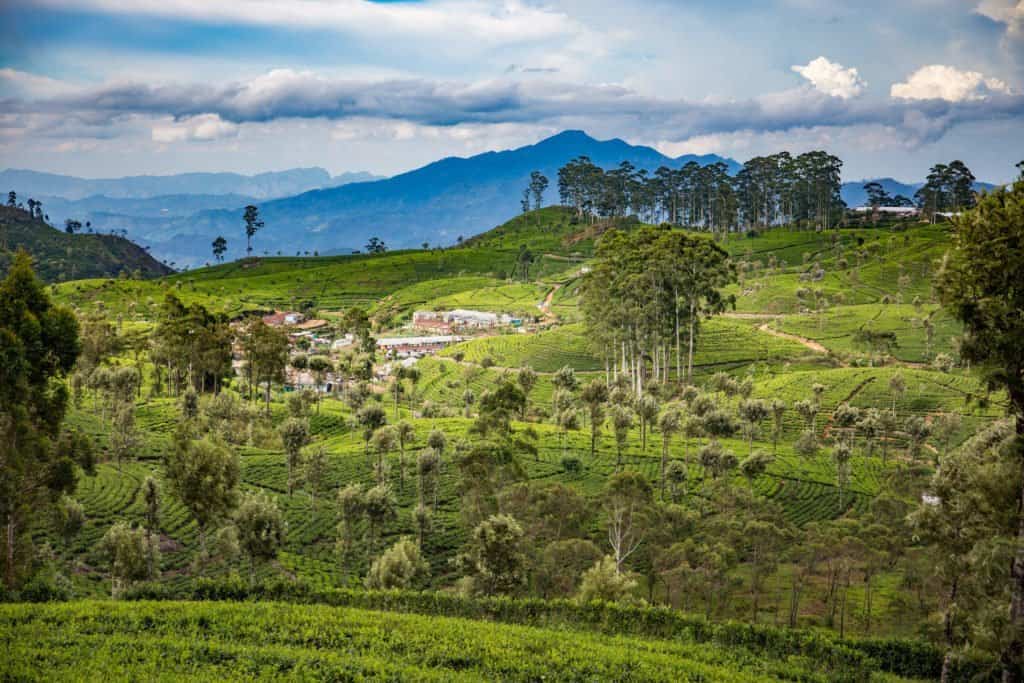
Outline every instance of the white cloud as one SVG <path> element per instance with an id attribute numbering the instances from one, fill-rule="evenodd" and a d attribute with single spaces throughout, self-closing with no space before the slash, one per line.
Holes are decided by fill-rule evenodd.
<path id="1" fill-rule="evenodd" d="M 69 91 L 72 87 L 65 82 L 48 77 L 9 68 L 0 68 L 0 91 L 8 96 L 15 95 L 26 97 L 44 97 L 51 96 Z"/>
<path id="2" fill-rule="evenodd" d="M 848 68 L 836 62 L 832 62 L 822 55 L 805 65 L 795 65 L 790 68 L 809 81 L 816 90 L 830 96 L 848 99 L 860 95 L 868 84 L 860 77 L 857 68 Z"/>
<path id="3" fill-rule="evenodd" d="M 936 64 L 922 67 L 908 77 L 905 82 L 893 84 L 890 91 L 892 97 L 910 100 L 944 100 L 948 102 L 960 102 L 984 100 L 994 95 L 1008 95 L 1013 93 L 1006 83 L 996 78 L 989 78 L 978 72 L 960 70 L 954 67 Z"/>
<path id="4" fill-rule="evenodd" d="M 975 9 L 976 13 L 1003 24 L 1007 25 L 1007 37 L 1020 39 L 1024 37 L 1024 0 L 982 0 Z"/>
<path id="5" fill-rule="evenodd" d="M 152 129 L 152 141 L 159 143 L 167 143 L 191 141 L 205 142 L 223 139 L 237 136 L 239 127 L 236 123 L 222 120 L 217 114 L 202 114 L 179 121 L 155 124 Z"/>

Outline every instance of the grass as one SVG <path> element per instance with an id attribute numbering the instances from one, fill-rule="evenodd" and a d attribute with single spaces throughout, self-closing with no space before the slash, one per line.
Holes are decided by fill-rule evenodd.
<path id="1" fill-rule="evenodd" d="M 549 288 L 529 283 L 514 283 L 468 290 L 436 298 L 428 302 L 426 307 L 433 310 L 446 310 L 458 308 L 467 308 L 498 313 L 505 313 L 528 317 L 540 315 L 539 306 Z"/>
<path id="2" fill-rule="evenodd" d="M 822 315 L 808 314 L 780 316 L 774 327 L 782 331 L 811 339 L 827 347 L 830 351 L 848 354 L 867 354 L 871 350 L 856 341 L 855 334 L 862 329 L 878 332 L 893 332 L 896 336 L 897 346 L 890 351 L 893 357 L 903 362 L 926 363 L 933 359 L 937 350 L 949 350 L 952 346 L 952 340 L 960 335 L 962 327 L 949 314 L 935 305 L 924 305 L 917 307 L 908 304 L 872 305 L 863 304 L 836 307 L 826 310 Z M 929 344 L 925 321 L 930 322 L 934 330 Z"/>
<path id="3" fill-rule="evenodd" d="M 737 645 L 724 646 L 687 639 L 641 638 L 571 630 L 495 623 L 447 617 L 391 613 L 321 605 L 294 605 L 279 603 L 197 603 L 183 602 L 135 603 L 85 602 L 61 605 L 0 605 L 0 630 L 8 634 L 8 649 L 0 666 L 0 676 L 12 680 L 35 678 L 73 680 L 125 679 L 140 680 L 251 680 L 261 678 L 422 681 L 533 680 L 758 681 L 799 680 L 812 682 L 833 680 L 829 665 L 798 655 L 771 654 Z"/>
<path id="4" fill-rule="evenodd" d="M 489 357 L 497 366 L 514 368 L 529 364 L 538 372 L 554 372 L 566 365 L 582 372 L 604 370 L 604 361 L 588 341 L 585 328 L 581 323 L 563 325 L 534 335 L 513 334 L 473 339 L 448 348 L 441 355 L 449 358 L 461 352 L 467 362 L 480 363 Z M 694 362 L 698 372 L 749 364 L 794 361 L 813 354 L 798 342 L 773 336 L 758 330 L 753 322 L 743 320 L 716 318 L 707 322 L 701 329 Z"/>

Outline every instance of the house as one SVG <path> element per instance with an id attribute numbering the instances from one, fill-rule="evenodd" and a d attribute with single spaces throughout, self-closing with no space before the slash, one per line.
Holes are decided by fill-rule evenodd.
<path id="1" fill-rule="evenodd" d="M 377 348 L 383 352 L 393 354 L 399 357 L 420 356 L 435 353 L 451 344 L 463 341 L 462 337 L 451 335 L 444 335 L 440 336 L 377 338 Z"/>
<path id="2" fill-rule="evenodd" d="M 433 331 L 448 334 L 451 330 L 451 326 L 444 318 L 442 313 L 430 311 L 417 311 L 413 313 L 412 327 L 417 329 Z"/>
<path id="3" fill-rule="evenodd" d="M 457 309 L 443 313 L 443 319 L 454 328 L 458 327 L 482 329 L 495 327 L 499 322 L 499 316 L 494 313 L 463 309 Z"/>
<path id="4" fill-rule="evenodd" d="M 319 319 L 312 319 L 299 322 L 293 325 L 298 331 L 309 332 L 326 327 L 329 323 L 325 320 Z"/>
<path id="5" fill-rule="evenodd" d="M 263 316 L 262 320 L 267 325 L 272 327 L 293 326 L 300 324 L 305 320 L 305 316 L 301 313 L 297 312 L 292 312 L 276 311 L 272 314 Z"/>
<path id="6" fill-rule="evenodd" d="M 351 346 L 355 343 L 355 336 L 350 333 L 346 333 L 345 335 L 334 340 L 331 344 L 331 350 L 337 350 Z"/>

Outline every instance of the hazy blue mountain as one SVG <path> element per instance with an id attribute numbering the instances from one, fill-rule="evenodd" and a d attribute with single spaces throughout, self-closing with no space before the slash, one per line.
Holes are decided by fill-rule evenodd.
<path id="1" fill-rule="evenodd" d="M 114 199 L 125 198 L 149 198 L 170 195 L 240 195 L 264 200 L 298 194 L 312 189 L 331 187 L 346 183 L 373 180 L 378 177 L 364 172 L 342 174 L 333 177 L 323 168 L 313 167 L 246 175 L 231 173 L 190 173 L 162 176 L 134 176 L 104 179 L 93 179 L 16 169 L 0 170 L 0 187 L 4 193 L 12 189 L 25 198 L 60 197 L 71 201 L 99 195 Z"/>
<path id="2" fill-rule="evenodd" d="M 520 197 L 532 170 L 541 170 L 551 181 L 545 201 L 557 201 L 557 170 L 571 159 L 585 154 L 596 164 L 610 168 L 625 160 L 650 171 L 664 165 L 677 168 L 692 160 L 704 165 L 723 160 L 734 173 L 740 164 L 714 155 L 669 157 L 649 147 L 631 145 L 619 139 L 599 141 L 580 131 L 567 131 L 536 143 L 513 150 L 490 152 L 466 158 L 450 157 L 387 179 L 313 191 L 259 204 L 266 226 L 254 239 L 257 252 L 333 251 L 345 245 L 362 245 L 372 235 L 380 236 L 389 247 L 417 246 L 423 242 L 451 245 L 459 235 L 470 236 L 501 223 L 520 210 Z M 230 210 L 203 211 L 184 219 L 170 219 L 160 230 L 161 236 L 152 231 L 138 237 L 153 245 L 153 252 L 181 263 L 206 261 L 209 241 L 220 233 L 229 240 L 229 255 L 238 256 L 244 244 L 240 207 Z"/>
<path id="3" fill-rule="evenodd" d="M 867 205 L 867 195 L 862 186 L 872 182 L 879 182 L 891 197 L 902 195 L 913 200 L 914 195 L 924 183 L 917 183 L 909 184 L 898 181 L 892 178 L 876 178 L 843 183 L 841 187 L 841 195 L 848 207 L 858 207 Z M 977 191 L 994 189 L 993 183 L 977 182 L 973 185 Z"/>

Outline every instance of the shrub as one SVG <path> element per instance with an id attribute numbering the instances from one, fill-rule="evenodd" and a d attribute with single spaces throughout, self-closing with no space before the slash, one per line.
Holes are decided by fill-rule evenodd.
<path id="1" fill-rule="evenodd" d="M 578 601 L 584 604 L 595 601 L 606 602 L 618 602 L 627 600 L 637 586 L 637 582 L 630 574 L 618 571 L 614 559 L 609 556 L 605 556 L 583 574 L 581 585 L 577 597 Z"/>

